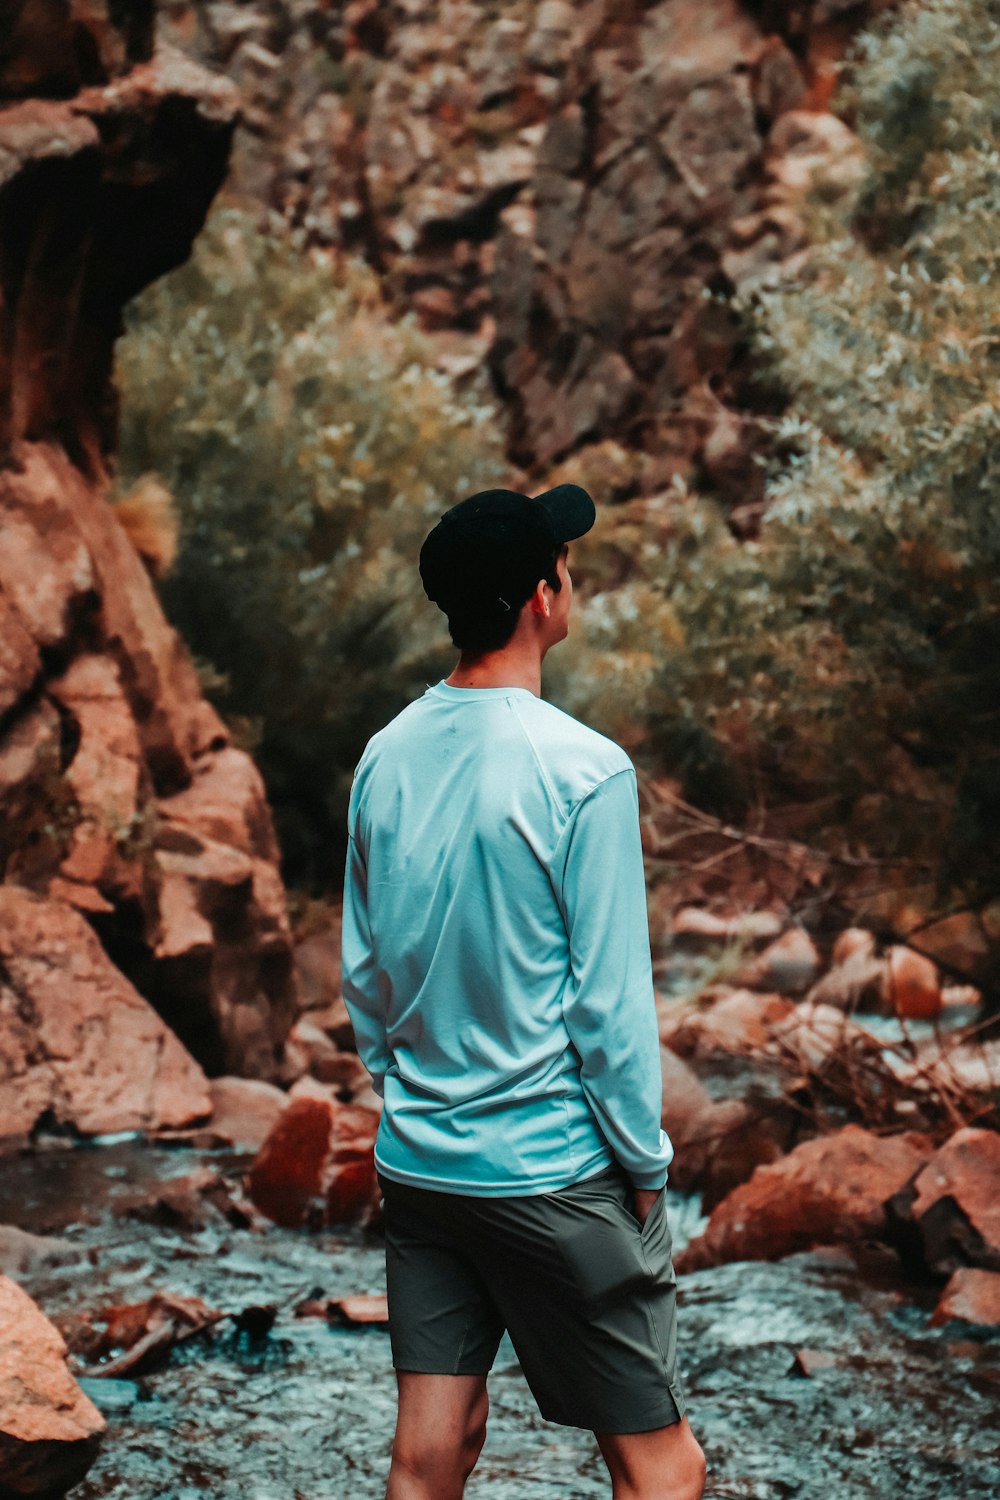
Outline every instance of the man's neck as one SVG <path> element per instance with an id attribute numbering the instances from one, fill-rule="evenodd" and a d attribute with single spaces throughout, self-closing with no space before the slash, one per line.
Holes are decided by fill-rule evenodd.
<path id="1" fill-rule="evenodd" d="M 541 662 L 539 658 L 528 659 L 515 653 L 495 652 L 476 659 L 461 657 L 452 672 L 444 681 L 450 686 L 469 688 L 508 687 L 525 687 L 537 696 L 541 697 Z"/>

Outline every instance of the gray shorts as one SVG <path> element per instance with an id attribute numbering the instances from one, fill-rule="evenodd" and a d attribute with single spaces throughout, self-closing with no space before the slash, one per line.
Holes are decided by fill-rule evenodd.
<path id="1" fill-rule="evenodd" d="M 642 1225 L 632 1211 L 633 1189 L 623 1169 L 615 1163 L 595 1175 L 553 1192 L 514 1196 L 471 1196 L 413 1187 L 377 1174 L 384 1201 L 389 1331 L 394 1368 L 425 1373 L 484 1374 L 491 1370 L 505 1327 L 543 1419 L 610 1434 L 644 1431 L 676 1423 L 686 1407 L 676 1371 L 676 1290 L 664 1187 Z"/>

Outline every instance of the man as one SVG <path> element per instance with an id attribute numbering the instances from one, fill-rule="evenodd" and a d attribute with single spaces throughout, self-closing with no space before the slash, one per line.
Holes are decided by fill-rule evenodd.
<path id="1" fill-rule="evenodd" d="M 506 1327 L 543 1418 L 593 1431 L 608 1467 L 615 1500 L 700 1500 L 704 1457 L 691 1432 L 675 1367 L 675 1287 L 665 1197 L 672 1145 L 660 1126 L 662 1095 L 634 766 L 621 747 L 540 698 L 541 659 L 567 633 L 572 591 L 567 544 L 594 525 L 594 501 L 579 486 L 563 485 L 535 498 L 507 490 L 482 491 L 447 511 L 422 545 L 419 564 L 425 592 L 444 610 L 461 659 L 449 677 L 433 685 L 370 739 L 357 766 L 350 801 L 343 930 L 344 993 L 361 1056 L 384 1103 L 374 1153 L 385 1213 L 390 1340 L 398 1385 L 398 1412 L 386 1500 L 459 1500 L 485 1439 L 488 1373 Z"/>

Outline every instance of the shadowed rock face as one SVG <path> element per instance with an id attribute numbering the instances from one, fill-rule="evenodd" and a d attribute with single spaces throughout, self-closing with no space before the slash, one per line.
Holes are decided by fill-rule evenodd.
<path id="1" fill-rule="evenodd" d="M 109 954 L 211 1072 L 275 1074 L 295 1008 L 290 939 L 273 825 L 259 774 L 204 698 L 187 648 L 165 620 L 149 576 L 105 496 L 116 442 L 117 402 L 110 375 L 123 304 L 148 282 L 184 260 L 225 172 L 238 101 L 234 87 L 165 45 L 153 48 L 153 4 L 109 0 L 30 0 L 0 7 L 0 878 L 50 901 L 57 926 L 67 905 L 87 914 Z"/>
<path id="2" fill-rule="evenodd" d="M 346 4 L 170 0 L 159 12 L 164 34 L 235 80 L 244 105 L 231 170 L 237 187 L 280 208 L 318 240 L 360 250 L 378 267 L 396 298 L 441 335 L 450 360 L 487 361 L 508 409 L 511 457 L 536 474 L 595 444 L 611 440 L 643 454 L 641 487 L 653 494 L 677 475 L 697 477 L 734 504 L 736 528 L 753 526 L 764 473 L 752 459 L 762 435 L 750 399 L 731 317 L 704 293 L 742 288 L 799 254 L 806 242 L 798 207 L 812 167 L 847 182 L 857 146 L 850 131 L 827 112 L 834 66 L 853 30 L 885 6 L 885 0 L 646 0 L 642 4 L 611 0 L 506 0 L 501 4 L 356 1 Z"/>

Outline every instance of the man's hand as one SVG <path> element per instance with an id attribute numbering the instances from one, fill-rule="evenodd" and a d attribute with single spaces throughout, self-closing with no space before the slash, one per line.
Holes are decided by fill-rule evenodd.
<path id="1" fill-rule="evenodd" d="M 633 1187 L 633 1192 L 636 1216 L 643 1225 L 661 1189 L 646 1190 Z"/>

